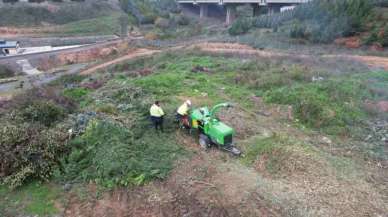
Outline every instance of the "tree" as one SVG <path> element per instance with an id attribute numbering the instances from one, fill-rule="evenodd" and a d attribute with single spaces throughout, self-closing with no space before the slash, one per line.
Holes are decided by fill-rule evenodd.
<path id="1" fill-rule="evenodd" d="M 127 15 L 123 15 L 119 17 L 119 21 L 121 29 L 121 34 L 119 35 L 123 38 L 127 37 L 128 35 L 128 26 L 129 22 L 128 17 Z"/>

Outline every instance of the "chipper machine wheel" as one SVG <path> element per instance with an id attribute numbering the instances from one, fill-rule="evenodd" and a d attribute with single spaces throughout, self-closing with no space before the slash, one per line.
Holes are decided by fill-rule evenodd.
<path id="1" fill-rule="evenodd" d="M 200 134 L 199 137 L 199 145 L 200 145 L 202 149 L 207 150 L 210 146 L 210 142 L 209 138 L 205 135 L 204 134 Z"/>
<path id="2" fill-rule="evenodd" d="M 241 155 L 241 151 L 237 149 L 234 145 L 233 141 L 233 137 L 235 133 L 234 129 L 225 124 L 218 119 L 215 114 L 221 108 L 228 108 L 232 106 L 228 103 L 223 103 L 215 106 L 210 110 L 206 107 L 198 108 L 193 110 L 190 114 L 191 128 L 199 131 L 199 144 L 201 148 L 206 149 L 213 145 L 214 145 L 221 149 L 229 152 L 237 156 Z"/>

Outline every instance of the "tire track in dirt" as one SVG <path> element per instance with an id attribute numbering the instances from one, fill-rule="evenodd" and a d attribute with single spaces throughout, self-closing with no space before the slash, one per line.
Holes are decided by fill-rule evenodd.
<path id="1" fill-rule="evenodd" d="M 82 75 L 88 75 L 99 70 L 104 69 L 112 65 L 114 65 L 122 62 L 140 57 L 144 57 L 153 55 L 153 54 L 161 52 L 160 50 L 141 49 L 137 49 L 135 50 L 130 52 L 124 56 L 122 56 L 113 60 L 109 61 L 93 66 L 90 68 L 85 70 L 80 73 Z"/>

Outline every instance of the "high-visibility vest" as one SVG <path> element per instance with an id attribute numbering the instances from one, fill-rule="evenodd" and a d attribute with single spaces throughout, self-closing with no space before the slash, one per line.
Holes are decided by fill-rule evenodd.
<path id="1" fill-rule="evenodd" d="M 164 112 L 161 107 L 156 105 L 157 104 L 155 104 L 151 106 L 150 111 L 150 115 L 154 117 L 162 117 L 164 114 Z"/>
<path id="2" fill-rule="evenodd" d="M 177 113 L 183 116 L 188 114 L 189 108 L 187 104 L 188 103 L 184 103 L 178 108 Z"/>

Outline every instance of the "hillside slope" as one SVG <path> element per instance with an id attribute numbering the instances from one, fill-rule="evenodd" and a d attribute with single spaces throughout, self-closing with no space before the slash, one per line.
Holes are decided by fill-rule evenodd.
<path id="1" fill-rule="evenodd" d="M 26 215 L 53 216 L 58 214 L 66 216 L 185 216 L 354 216 L 383 215 L 388 211 L 386 185 L 388 152 L 384 138 L 388 127 L 385 112 L 378 110 L 378 103 L 387 101 L 387 71 L 375 71 L 353 59 L 330 57 L 288 56 L 256 50 L 243 45 L 218 43 L 201 45 L 129 60 L 129 55 L 108 62 L 84 75 L 71 75 L 2 104 L 0 118 L 4 126 L 0 139 L 2 156 L 1 180 L 4 185 L 0 187 L 0 212 L 8 216 Z M 201 150 L 197 143 L 197 135 L 178 129 L 174 122 L 175 108 L 185 99 L 191 99 L 196 107 L 228 101 L 234 103 L 234 108 L 219 113 L 219 118 L 236 130 L 235 143 L 245 152 L 243 157 L 235 158 L 215 148 L 208 151 Z M 156 133 L 149 123 L 148 114 L 149 106 L 156 100 L 160 100 L 166 113 L 165 133 Z M 242 49 L 249 50 L 253 55 L 243 55 Z M 6 188 L 20 186 L 15 191 Z M 39 183 L 30 179 L 47 181 Z"/>

